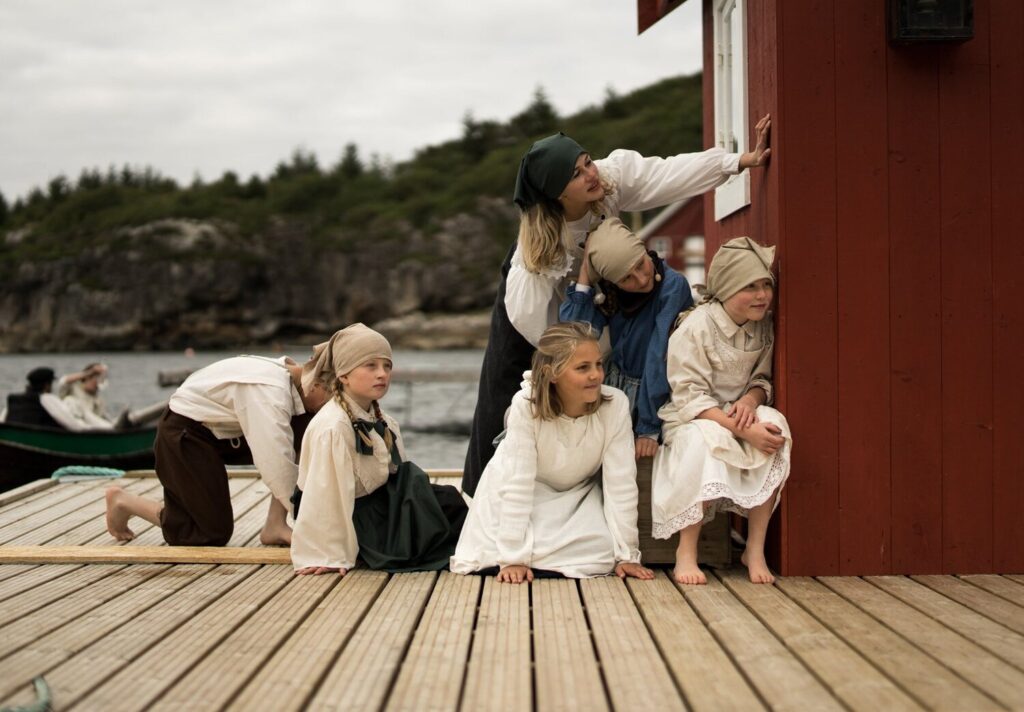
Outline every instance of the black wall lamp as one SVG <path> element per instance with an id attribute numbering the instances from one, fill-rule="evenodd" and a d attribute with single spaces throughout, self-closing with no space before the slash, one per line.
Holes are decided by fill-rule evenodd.
<path id="1" fill-rule="evenodd" d="M 889 40 L 894 43 L 914 43 L 943 41 L 948 42 L 964 41 L 973 38 L 973 0 L 888 0 L 890 21 L 889 26 Z"/>

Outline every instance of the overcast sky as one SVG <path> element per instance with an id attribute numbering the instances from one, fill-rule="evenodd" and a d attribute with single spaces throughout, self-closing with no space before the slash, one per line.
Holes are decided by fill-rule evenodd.
<path id="1" fill-rule="evenodd" d="M 636 35 L 636 0 L 305 0 L 267 3 L 236 0 L 177 0 L 168 3 L 137 0 L 3 0 L 0 13 L 0 190 L 9 201 L 63 173 L 74 180 L 82 168 L 113 164 L 151 165 L 163 174 L 188 183 L 197 172 L 205 180 L 217 179 L 225 170 L 265 176 L 298 146 L 316 153 L 323 166 L 334 164 L 346 142 L 356 142 L 365 157 L 374 152 L 400 162 L 420 146 L 457 137 L 467 109 L 479 119 L 505 120 L 525 107 L 541 84 L 561 115 L 600 101 L 609 85 L 621 94 L 667 76 L 698 71 L 701 63 L 700 2 L 690 0 L 641 36 Z"/>

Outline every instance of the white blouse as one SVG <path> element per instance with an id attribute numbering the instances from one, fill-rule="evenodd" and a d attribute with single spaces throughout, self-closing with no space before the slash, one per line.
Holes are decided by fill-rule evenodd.
<path id="1" fill-rule="evenodd" d="M 605 198 L 606 212 L 600 216 L 589 213 L 578 220 L 567 222 L 564 237 L 566 253 L 563 263 L 537 273 L 528 271 L 523 261 L 520 249 L 515 252 L 506 282 L 505 305 L 511 324 L 535 347 L 543 331 L 558 320 L 558 310 L 568 282 L 577 275 L 586 237 L 603 219 L 618 216 L 621 211 L 642 211 L 662 206 L 701 194 L 721 184 L 730 176 L 739 172 L 739 154 L 730 154 L 718 147 L 703 152 L 666 157 L 645 157 L 635 151 L 620 149 L 614 151 L 606 158 L 595 161 L 602 178 L 615 186 L 614 192 Z"/>
<path id="2" fill-rule="evenodd" d="M 374 451 L 373 455 L 356 454 L 355 435 L 351 420 L 336 399 L 332 399 L 312 419 L 303 437 L 299 466 L 298 486 L 303 492 L 299 514 L 292 532 L 291 557 L 295 570 L 307 567 L 351 568 L 355 566 L 359 548 L 352 517 L 356 498 L 370 493 L 387 483 L 391 458 L 383 439 L 375 432 L 370 435 Z M 406 458 L 397 421 L 383 413 L 385 422 L 394 435 L 401 458 Z M 374 417 L 345 396 L 354 416 L 372 422 Z"/>

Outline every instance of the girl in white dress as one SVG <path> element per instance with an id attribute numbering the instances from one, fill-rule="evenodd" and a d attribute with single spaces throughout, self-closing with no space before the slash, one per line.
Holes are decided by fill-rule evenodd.
<path id="1" fill-rule="evenodd" d="M 551 326 L 542 337 L 521 389 L 513 398 L 508 416 L 507 433 L 484 472 L 451 563 L 453 572 L 470 573 L 496 569 L 498 581 L 516 583 L 533 580 L 535 570 L 577 578 L 615 573 L 621 577 L 652 578 L 654 573 L 640 564 L 637 512 L 638 495 L 632 431 L 628 400 L 621 391 L 602 385 L 604 375 L 598 343 L 590 325 L 572 322 Z"/>
<path id="2" fill-rule="evenodd" d="M 771 269 L 775 248 L 763 247 L 745 236 L 728 241 L 715 256 L 708 273 L 707 295 L 701 305 L 681 316 L 683 320 L 669 340 L 667 372 L 672 393 L 670 401 L 658 411 L 663 421 L 664 446 L 655 455 L 652 478 L 653 537 L 665 539 L 680 530 L 674 575 L 681 584 L 705 584 L 707 578 L 697 565 L 697 545 L 701 526 L 722 509 L 749 517 L 746 548 L 742 558 L 753 583 L 772 583 L 774 579 L 763 556 L 767 526 L 790 468 L 791 434 L 783 414 L 767 405 L 772 402 L 773 329 L 770 308 L 775 287 Z"/>
<path id="3" fill-rule="evenodd" d="M 299 466 L 298 485 L 292 498 L 296 519 L 291 544 L 291 559 L 297 574 L 345 573 L 356 564 L 357 555 L 371 568 L 393 571 L 434 570 L 447 566 L 467 510 L 461 495 L 453 487 L 432 485 L 423 471 L 406 460 L 398 423 L 379 409 L 378 401 L 388 390 L 392 366 L 390 345 L 383 336 L 359 323 L 337 332 L 329 341 L 314 347 L 314 357 L 303 371 L 304 388 L 320 382 L 334 396 L 311 421 L 303 437 Z"/>
<path id="4" fill-rule="evenodd" d="M 765 115 L 755 127 L 755 148 L 750 152 L 733 155 L 720 148 L 662 158 L 644 156 L 632 150 L 618 149 L 598 161 L 573 139 L 560 133 L 538 140 L 521 159 L 513 200 L 521 210 L 519 236 L 503 263 L 480 380 L 478 397 L 463 476 L 463 490 L 472 496 L 486 464 L 494 452 L 493 440 L 503 430 L 505 412 L 543 331 L 559 319 L 559 307 L 569 283 L 578 272 L 587 235 L 606 219 L 616 217 L 623 211 L 645 211 L 705 193 L 744 169 L 765 165 L 771 152 L 767 145 L 771 119 Z"/>

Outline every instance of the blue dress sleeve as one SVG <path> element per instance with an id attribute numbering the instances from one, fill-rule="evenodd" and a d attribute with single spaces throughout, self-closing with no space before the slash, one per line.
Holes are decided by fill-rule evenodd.
<path id="1" fill-rule="evenodd" d="M 575 285 L 570 284 L 567 288 L 565 301 L 559 307 L 559 318 L 560 322 L 579 321 L 590 323 L 598 334 L 602 334 L 608 322 L 607 318 L 594 303 L 594 290 L 584 292 L 576 290 Z"/>
<path id="2" fill-rule="evenodd" d="M 653 332 L 646 355 L 643 374 L 637 398 L 637 420 L 635 431 L 638 436 L 645 435 L 660 439 L 661 421 L 658 416 L 658 410 L 670 397 L 670 388 L 667 377 L 667 350 L 671 327 L 679 313 L 694 304 L 689 284 L 685 277 L 674 271 L 665 269 L 665 282 L 662 287 Z"/>

